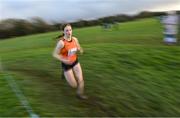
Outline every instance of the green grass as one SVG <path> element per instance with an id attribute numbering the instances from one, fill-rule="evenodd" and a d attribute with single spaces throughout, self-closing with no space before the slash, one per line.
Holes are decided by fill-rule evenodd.
<path id="1" fill-rule="evenodd" d="M 85 53 L 79 57 L 83 70 L 86 92 L 89 97 L 87 101 L 78 100 L 75 96 L 75 89 L 70 88 L 65 80 L 61 80 L 61 70 L 60 63 L 52 57 L 52 52 L 56 42 L 52 38 L 57 36 L 59 32 L 53 32 L 16 38 L 0 41 L 0 55 L 5 69 L 10 75 L 14 77 L 20 88 L 30 103 L 34 111 L 41 117 L 76 116 L 149 116 L 180 116 L 180 93 L 179 95 L 180 87 L 180 50 L 179 45 L 167 46 L 162 43 L 162 27 L 160 23 L 154 19 L 143 19 L 141 20 L 119 24 L 119 29 L 117 30 L 112 29 L 108 30 L 103 30 L 100 26 L 76 29 L 73 30 L 75 35 L 79 40 L 85 51 Z M 18 117 L 27 116 L 29 115 L 22 106 L 12 91 L 4 77 L 4 73 L 0 73 L 0 117 L 14 116 Z"/>

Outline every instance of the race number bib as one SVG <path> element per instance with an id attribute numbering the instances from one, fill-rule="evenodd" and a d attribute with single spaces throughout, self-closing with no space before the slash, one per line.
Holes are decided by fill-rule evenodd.
<path id="1" fill-rule="evenodd" d="M 76 54 L 77 50 L 77 48 L 73 48 L 68 51 L 68 56 L 72 56 L 72 55 Z"/>

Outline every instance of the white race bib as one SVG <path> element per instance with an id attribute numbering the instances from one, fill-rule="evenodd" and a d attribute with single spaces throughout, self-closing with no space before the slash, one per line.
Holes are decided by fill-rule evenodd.
<path id="1" fill-rule="evenodd" d="M 77 50 L 77 48 L 73 48 L 68 51 L 68 56 L 72 56 L 72 55 L 76 54 Z"/>

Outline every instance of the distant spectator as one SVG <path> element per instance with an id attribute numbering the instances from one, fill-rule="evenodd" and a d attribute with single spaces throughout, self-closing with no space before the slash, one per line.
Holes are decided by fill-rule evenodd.
<path id="1" fill-rule="evenodd" d="M 177 43 L 177 34 L 178 30 L 177 32 L 178 28 L 178 16 L 177 16 L 175 11 L 168 11 L 167 13 L 167 17 L 166 15 L 162 20 L 162 21 L 164 25 L 164 33 L 163 31 L 164 35 L 164 39 L 163 39 L 166 44 L 172 44 Z"/>

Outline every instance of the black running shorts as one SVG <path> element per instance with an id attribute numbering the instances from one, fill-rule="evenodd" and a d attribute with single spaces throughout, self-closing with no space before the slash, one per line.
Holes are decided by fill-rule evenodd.
<path id="1" fill-rule="evenodd" d="M 70 65 L 66 64 L 62 62 L 62 67 L 64 71 L 66 71 L 73 68 L 77 63 L 78 65 L 78 59 L 75 59 L 77 60 Z"/>

